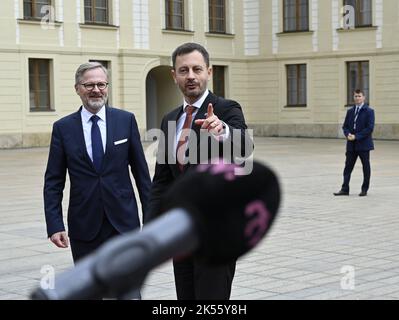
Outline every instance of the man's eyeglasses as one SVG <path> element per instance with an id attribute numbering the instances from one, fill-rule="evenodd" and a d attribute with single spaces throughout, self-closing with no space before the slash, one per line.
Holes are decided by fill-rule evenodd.
<path id="1" fill-rule="evenodd" d="M 108 84 L 107 82 L 101 82 L 97 83 L 81 83 L 81 85 L 85 87 L 85 89 L 90 91 L 94 90 L 94 89 L 96 85 L 99 90 L 103 90 L 107 88 Z"/>

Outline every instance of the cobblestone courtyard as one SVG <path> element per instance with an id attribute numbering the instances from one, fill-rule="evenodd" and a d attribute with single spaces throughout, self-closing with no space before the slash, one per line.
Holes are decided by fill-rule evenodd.
<path id="1" fill-rule="evenodd" d="M 283 191 L 283 200 L 279 216 L 271 231 L 258 247 L 239 260 L 233 286 L 232 299 L 399 299 L 399 141 L 376 141 L 376 150 L 371 153 L 372 174 L 369 195 L 362 198 L 358 197 L 362 180 L 361 163 L 357 163 L 351 180 L 351 195 L 347 197 L 335 197 L 331 194 L 341 187 L 344 158 L 344 140 L 320 139 L 256 138 L 255 158 L 273 168 L 279 176 Z M 47 147 L 36 149 L 0 150 L 0 299 L 28 299 L 30 291 L 40 284 L 42 266 L 52 265 L 58 273 L 73 266 L 70 251 L 56 248 L 46 238 L 42 196 L 43 178 L 48 152 Z M 153 270 L 149 275 L 142 289 L 143 299 L 176 299 L 171 263 L 167 262 Z M 152 175 L 154 167 L 153 159 L 149 156 L 149 164 Z M 65 207 L 69 196 L 66 191 L 64 201 Z"/>

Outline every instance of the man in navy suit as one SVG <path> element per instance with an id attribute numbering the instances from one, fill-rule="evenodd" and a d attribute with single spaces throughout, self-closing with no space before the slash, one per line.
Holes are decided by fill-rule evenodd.
<path id="1" fill-rule="evenodd" d="M 138 208 L 129 173 L 129 166 L 134 178 L 141 202 L 143 215 L 145 217 L 151 183 L 147 164 L 141 143 L 137 125 L 134 114 L 107 106 L 108 88 L 108 71 L 99 63 L 83 63 L 78 69 L 75 76 L 75 88 L 83 103 L 78 111 L 55 122 L 53 128 L 47 167 L 45 174 L 44 203 L 48 237 L 58 247 L 66 249 L 69 245 L 69 237 L 74 263 L 85 256 L 112 237 L 140 227 Z M 67 170 L 69 175 L 70 191 L 68 214 L 68 236 L 65 230 L 62 211 L 62 202 Z"/>
<path id="2" fill-rule="evenodd" d="M 245 132 L 247 128 L 241 107 L 237 102 L 216 96 L 207 89 L 207 85 L 212 73 L 209 61 L 209 55 L 205 48 L 195 43 L 187 43 L 178 47 L 174 52 L 172 58 L 173 66 L 172 75 L 184 98 L 182 105 L 173 110 L 164 117 L 161 124 L 161 129 L 165 136 L 159 143 L 158 154 L 147 217 L 151 219 L 156 217 L 168 209 L 167 200 L 163 196 L 173 182 L 200 163 L 208 163 L 212 155 L 221 156 L 226 155 L 236 156 L 251 155 L 253 148 L 253 141 Z M 231 287 L 235 271 L 236 261 L 218 266 L 209 266 L 193 256 L 174 258 L 173 263 L 177 296 L 178 300 L 193 300 L 216 299 L 226 300 L 230 298 Z M 224 147 L 228 148 L 229 152 L 223 153 Z M 220 199 L 221 203 L 229 199 Z M 208 203 L 210 206 L 219 204 Z M 231 158 L 226 160 L 235 161 Z"/>
<path id="3" fill-rule="evenodd" d="M 342 128 L 345 136 L 347 137 L 346 156 L 346 161 L 343 176 L 343 183 L 340 191 L 333 194 L 336 196 L 349 195 L 349 184 L 351 175 L 357 159 L 359 157 L 362 163 L 363 169 L 363 182 L 359 196 L 366 196 L 369 188 L 371 171 L 370 164 L 370 150 L 374 149 L 372 134 L 374 127 L 375 119 L 374 110 L 365 103 L 365 98 L 364 93 L 360 90 L 355 90 L 354 97 L 355 105 L 347 111 L 346 117 Z"/>

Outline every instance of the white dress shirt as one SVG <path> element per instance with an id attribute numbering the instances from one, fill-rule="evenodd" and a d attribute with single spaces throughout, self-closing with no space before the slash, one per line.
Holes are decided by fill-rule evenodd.
<path id="1" fill-rule="evenodd" d="M 90 113 L 83 105 L 81 112 L 81 116 L 84 136 L 86 147 L 87 152 L 91 160 L 93 161 L 92 151 L 91 132 L 92 123 L 91 118 L 94 114 Z M 96 115 L 100 118 L 97 123 L 99 127 L 101 135 L 104 153 L 106 149 L 106 116 L 105 107 L 104 105 Z"/>

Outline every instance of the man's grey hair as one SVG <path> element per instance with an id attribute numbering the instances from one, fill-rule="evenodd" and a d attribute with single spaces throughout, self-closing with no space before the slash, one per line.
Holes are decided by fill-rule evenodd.
<path id="1" fill-rule="evenodd" d="M 108 72 L 107 70 L 101 63 L 97 62 L 86 62 L 88 63 L 81 64 L 77 70 L 75 74 L 75 85 L 79 84 L 85 72 L 87 72 L 87 71 L 99 68 L 102 69 L 106 76 L 108 82 Z"/>

